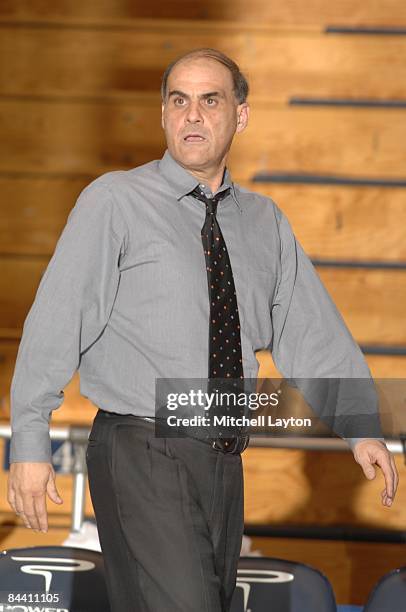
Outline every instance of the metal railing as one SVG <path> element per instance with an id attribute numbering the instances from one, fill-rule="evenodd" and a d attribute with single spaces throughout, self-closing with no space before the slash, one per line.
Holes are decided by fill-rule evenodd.
<path id="1" fill-rule="evenodd" d="M 72 509 L 71 510 L 71 532 L 79 532 L 83 524 L 85 511 L 86 483 L 87 477 L 86 450 L 90 428 L 82 426 L 82 427 L 74 426 L 76 427 L 50 427 L 50 434 L 51 440 L 58 441 L 70 441 L 73 447 L 73 454 L 74 460 L 70 471 L 73 477 Z M 0 437 L 7 439 L 11 439 L 11 427 L 3 424 L 0 428 Z"/>
<path id="2" fill-rule="evenodd" d="M 90 428 L 86 426 L 73 426 L 71 427 L 50 427 L 50 434 L 51 440 L 58 441 L 70 441 L 74 450 L 73 454 L 74 460 L 71 470 L 73 478 L 73 487 L 71 517 L 71 532 L 79 532 L 84 520 L 87 472 L 86 457 L 86 450 Z M 298 449 L 312 451 L 350 451 L 349 445 L 343 440 L 336 438 L 277 437 L 270 437 L 250 436 L 250 446 L 255 447 L 286 449 Z M 386 444 L 391 452 L 395 454 L 404 454 L 404 440 L 386 440 Z M 0 438 L 11 439 L 11 427 L 7 425 L 0 425 Z"/>

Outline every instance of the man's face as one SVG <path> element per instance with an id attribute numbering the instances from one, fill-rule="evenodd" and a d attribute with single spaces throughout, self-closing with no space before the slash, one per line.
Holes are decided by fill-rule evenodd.
<path id="1" fill-rule="evenodd" d="M 187 169 L 201 171 L 214 169 L 223 162 L 230 148 L 234 134 L 243 130 L 248 122 L 248 103 L 239 104 L 234 94 L 232 77 L 230 71 L 218 61 L 208 58 L 194 58 L 182 61 L 173 68 L 168 79 L 166 100 L 162 106 L 162 126 L 165 132 L 168 149 L 175 160 Z"/>

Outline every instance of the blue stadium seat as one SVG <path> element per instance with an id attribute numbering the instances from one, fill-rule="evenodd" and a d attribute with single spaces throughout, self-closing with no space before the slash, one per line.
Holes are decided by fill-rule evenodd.
<path id="1" fill-rule="evenodd" d="M 372 591 L 363 612 L 406 612 L 406 565 L 387 574 L 380 579 Z"/>
<path id="2" fill-rule="evenodd" d="M 101 553 L 87 549 L 59 546 L 48 546 L 11 549 L 3 551 L 0 555 L 0 610 L 13 611 L 13 603 L 10 599 L 10 593 L 27 593 L 25 601 L 20 599 L 20 605 L 28 607 L 31 603 L 34 609 L 66 609 L 70 612 L 110 612 L 104 576 L 103 558 Z M 21 609 L 18 599 L 13 601 L 17 611 Z M 53 600 L 54 594 L 59 594 L 59 602 Z"/>
<path id="3" fill-rule="evenodd" d="M 274 558 L 256 557 L 241 557 L 238 569 L 237 586 L 232 600 L 231 612 L 294 612 L 336 612 L 337 608 L 333 591 L 328 579 L 316 569 L 303 564 Z"/>

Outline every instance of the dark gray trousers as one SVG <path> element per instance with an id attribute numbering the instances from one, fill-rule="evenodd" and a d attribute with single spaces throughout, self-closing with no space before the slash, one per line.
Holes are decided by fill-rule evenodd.
<path id="1" fill-rule="evenodd" d="M 243 533 L 243 479 L 241 455 L 226 454 L 201 441 L 190 438 L 156 438 L 154 431 L 154 424 L 130 415 L 120 415 L 99 410 L 94 421 L 87 450 L 87 462 L 90 488 L 104 560 L 111 612 L 228 612 L 235 586 L 237 566 Z"/>

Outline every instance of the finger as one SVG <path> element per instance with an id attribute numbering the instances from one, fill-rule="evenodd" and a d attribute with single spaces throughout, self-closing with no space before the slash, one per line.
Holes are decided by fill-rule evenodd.
<path id="1" fill-rule="evenodd" d="M 56 503 L 61 504 L 64 502 L 63 501 L 58 492 L 56 486 L 55 479 L 53 475 L 50 475 L 47 485 L 47 491 L 48 495 L 53 502 Z"/>
<path id="2" fill-rule="evenodd" d="M 394 474 L 394 486 L 393 497 L 395 497 L 397 490 L 399 482 L 399 474 L 397 468 L 396 463 L 392 454 L 391 453 L 390 458 L 392 467 Z"/>
<path id="3" fill-rule="evenodd" d="M 15 503 L 15 510 L 18 515 L 23 515 L 24 513 L 24 509 L 23 502 L 21 496 L 17 493 L 16 492 Z"/>
<path id="4" fill-rule="evenodd" d="M 390 458 L 390 462 L 392 469 L 394 478 L 393 491 L 392 502 L 396 494 L 399 482 L 399 476 L 395 461 L 393 456 L 390 452 L 389 456 Z M 386 487 L 381 493 L 382 498 L 382 502 L 386 505 L 390 505 L 392 504 L 387 504 L 387 494 Z"/>
<path id="5" fill-rule="evenodd" d="M 10 506 L 14 512 L 17 512 L 16 505 L 16 495 L 13 487 L 12 487 L 9 482 L 8 491 L 8 502 Z"/>
<path id="6" fill-rule="evenodd" d="M 392 503 L 392 499 L 387 496 L 386 492 L 386 490 L 382 496 L 382 504 L 386 506 L 390 506 Z"/>
<path id="7" fill-rule="evenodd" d="M 377 456 L 376 462 L 382 470 L 384 477 L 385 482 L 386 492 L 389 498 L 393 499 L 394 487 L 394 473 L 390 459 L 390 455 L 387 453 Z"/>
<path id="8" fill-rule="evenodd" d="M 46 503 L 46 497 L 44 493 L 40 496 L 34 497 L 33 502 L 34 500 L 34 507 L 39 527 L 41 531 L 46 532 L 48 528 L 47 510 Z"/>
<path id="9" fill-rule="evenodd" d="M 20 494 L 16 493 L 16 512 L 18 515 L 22 520 L 27 528 L 31 528 L 31 526 L 27 519 L 25 515 L 23 498 Z"/>
<path id="10" fill-rule="evenodd" d="M 385 506 L 390 505 L 388 496 L 387 495 L 386 489 L 383 489 L 381 492 L 381 500 L 383 505 Z"/>
<path id="11" fill-rule="evenodd" d="M 24 512 L 25 517 L 31 527 L 35 531 L 39 531 L 39 523 L 37 517 L 32 494 L 28 493 L 23 494 Z"/>
<path id="12" fill-rule="evenodd" d="M 374 479 L 376 475 L 376 471 L 373 465 L 368 460 L 363 460 L 359 462 L 364 473 L 367 479 L 372 480 Z"/>

